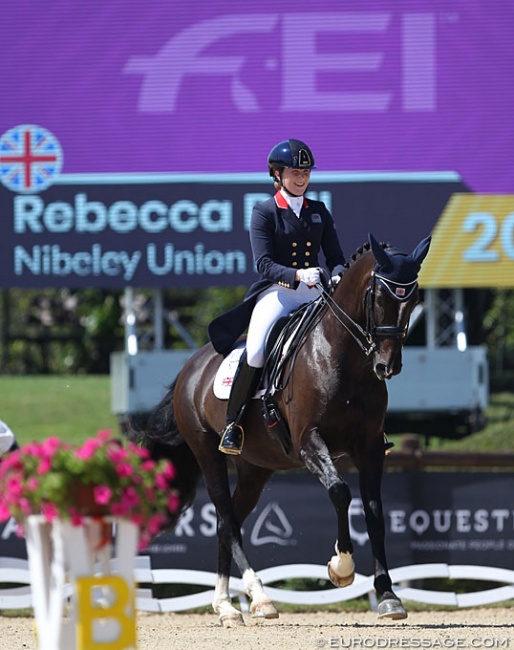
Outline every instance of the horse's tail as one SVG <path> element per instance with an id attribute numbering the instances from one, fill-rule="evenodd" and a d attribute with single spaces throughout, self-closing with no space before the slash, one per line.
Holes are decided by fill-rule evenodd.
<path id="1" fill-rule="evenodd" d="M 127 432 L 128 438 L 149 450 L 152 460 L 168 459 L 173 464 L 175 471 L 174 486 L 179 491 L 180 508 L 173 518 L 172 526 L 176 523 L 180 515 L 193 503 L 201 474 L 199 465 L 193 453 L 179 432 L 174 414 L 173 401 L 175 383 L 174 381 L 161 401 L 151 413 L 146 425 L 142 426 L 130 421 Z"/>

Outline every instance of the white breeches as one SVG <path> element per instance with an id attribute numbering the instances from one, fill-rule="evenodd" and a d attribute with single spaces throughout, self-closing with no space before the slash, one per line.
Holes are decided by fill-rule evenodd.
<path id="1" fill-rule="evenodd" d="M 274 323 L 281 317 L 287 315 L 297 308 L 317 298 L 319 294 L 317 288 L 310 288 L 301 282 L 296 290 L 285 288 L 275 284 L 264 291 L 259 295 L 251 317 L 246 341 L 247 361 L 248 365 L 257 368 L 262 368 L 265 360 L 264 350 L 267 335 Z"/>

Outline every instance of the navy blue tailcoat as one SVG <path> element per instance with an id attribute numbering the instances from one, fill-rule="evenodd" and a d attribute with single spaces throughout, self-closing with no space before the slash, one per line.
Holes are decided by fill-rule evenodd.
<path id="1" fill-rule="evenodd" d="M 294 279 L 297 269 L 320 266 L 319 253 L 323 252 L 326 266 L 330 272 L 337 266 L 346 263 L 331 214 L 323 202 L 304 198 L 299 218 L 291 209 L 281 192 L 277 192 L 275 196 L 254 206 L 251 217 L 250 230 L 250 239 L 253 256 L 259 277 L 250 287 L 242 303 L 215 318 L 210 324 L 208 329 L 211 342 L 218 353 L 225 355 L 229 353 L 237 340 L 241 336 L 248 326 L 257 296 L 265 289 L 274 284 L 295 290 L 299 283 Z"/>

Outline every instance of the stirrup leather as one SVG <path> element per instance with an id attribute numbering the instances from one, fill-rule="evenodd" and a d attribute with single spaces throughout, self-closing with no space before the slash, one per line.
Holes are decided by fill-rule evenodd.
<path id="1" fill-rule="evenodd" d="M 242 426 L 234 422 L 232 422 L 226 426 L 223 432 L 221 440 L 218 449 L 221 452 L 226 454 L 237 455 L 241 454 L 244 442 L 244 430 Z M 231 436 L 230 435 L 236 427 L 240 430 L 240 445 L 235 447 L 234 441 L 230 441 L 234 446 L 224 446 L 227 436 Z"/>

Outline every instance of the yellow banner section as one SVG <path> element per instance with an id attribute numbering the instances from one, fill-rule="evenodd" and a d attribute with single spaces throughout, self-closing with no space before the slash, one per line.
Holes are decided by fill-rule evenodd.
<path id="1" fill-rule="evenodd" d="M 465 287 L 514 288 L 514 195 L 470 194 L 453 194 L 434 229 L 429 254 L 423 263 L 419 278 L 421 288 Z"/>

